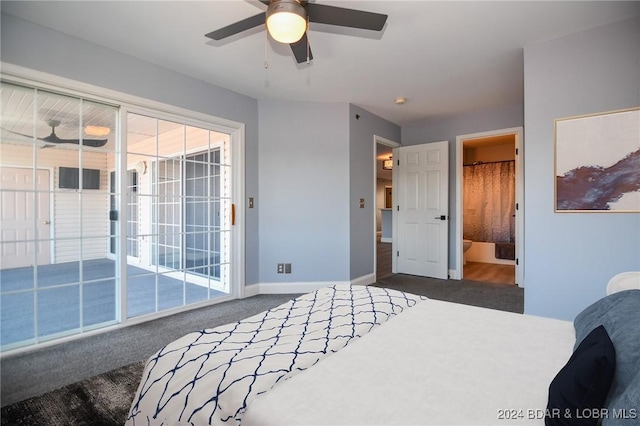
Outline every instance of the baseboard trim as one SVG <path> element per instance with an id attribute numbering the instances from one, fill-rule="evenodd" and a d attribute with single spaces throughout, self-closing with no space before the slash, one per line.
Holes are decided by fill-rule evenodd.
<path id="1" fill-rule="evenodd" d="M 255 296 L 259 294 L 260 294 L 259 284 L 250 284 L 252 285 L 247 285 L 244 287 L 244 291 L 242 295 L 243 298 Z"/>
<path id="2" fill-rule="evenodd" d="M 376 277 L 374 273 L 370 273 L 372 274 L 365 275 L 354 279 L 350 281 L 351 286 L 352 285 L 368 285 L 373 283 L 376 281 Z"/>
<path id="3" fill-rule="evenodd" d="M 349 281 L 328 281 L 306 282 L 277 282 L 253 284 L 245 286 L 244 297 L 249 297 L 261 294 L 278 294 L 301 293 L 309 293 L 324 287 L 343 284 L 352 285 L 367 285 L 375 282 L 375 274 L 368 274 Z"/>
<path id="4" fill-rule="evenodd" d="M 460 271 L 456 269 L 450 269 L 449 271 L 448 269 L 449 278 L 458 280 L 462 279 L 461 276 Z"/>
<path id="5" fill-rule="evenodd" d="M 309 293 L 318 290 L 318 289 L 332 285 L 343 284 L 349 284 L 345 281 L 328 281 L 326 282 L 282 282 L 262 283 L 258 284 L 259 288 L 259 294 L 277 294 L 300 293 Z"/>

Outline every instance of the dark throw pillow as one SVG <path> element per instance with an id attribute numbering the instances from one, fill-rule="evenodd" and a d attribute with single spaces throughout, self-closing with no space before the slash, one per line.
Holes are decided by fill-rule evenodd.
<path id="1" fill-rule="evenodd" d="M 614 376 L 616 363 L 614 346 L 604 326 L 600 325 L 588 334 L 576 349 L 565 366 L 561 369 L 551 383 L 549 389 L 549 397 L 545 419 L 545 426 L 566 426 L 570 425 L 595 426 L 604 414 L 603 408 Z"/>

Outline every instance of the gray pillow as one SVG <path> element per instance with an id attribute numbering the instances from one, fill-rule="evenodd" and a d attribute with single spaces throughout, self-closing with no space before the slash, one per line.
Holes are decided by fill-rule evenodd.
<path id="1" fill-rule="evenodd" d="M 640 290 L 626 290 L 609 295 L 597 301 L 583 310 L 582 312 L 577 315 L 574 321 L 574 325 L 576 332 L 576 342 L 574 346 L 574 351 L 578 347 L 582 340 L 594 329 L 600 325 L 605 325 L 609 334 L 614 330 L 610 329 L 629 322 L 640 317 Z"/>
<path id="2" fill-rule="evenodd" d="M 603 426 L 630 425 L 640 420 L 640 290 L 628 290 L 612 294 L 597 301 L 582 311 L 574 320 L 574 325 L 576 332 L 576 348 L 591 331 L 600 325 L 604 326 L 615 348 L 616 356 L 616 369 L 606 405 L 610 412 L 603 422 Z M 633 421 L 629 419 L 623 417 L 632 417 Z"/>

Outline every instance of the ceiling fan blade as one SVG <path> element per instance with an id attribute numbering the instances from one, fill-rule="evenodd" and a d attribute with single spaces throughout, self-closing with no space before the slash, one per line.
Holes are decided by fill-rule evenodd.
<path id="1" fill-rule="evenodd" d="M 108 139 L 101 139 L 103 140 L 95 139 L 83 139 L 82 141 L 82 145 L 90 147 L 96 147 L 96 148 L 104 146 L 108 141 Z"/>
<path id="2" fill-rule="evenodd" d="M 20 136 L 21 136 L 32 139 L 34 137 L 31 135 L 25 134 L 17 132 L 3 128 L 2 129 L 2 130 L 7 132 L 13 134 Z"/>
<path id="3" fill-rule="evenodd" d="M 51 134 L 43 138 L 37 138 L 37 140 L 47 143 L 52 144 L 61 144 L 66 143 L 80 145 L 80 139 L 62 139 L 57 136 L 53 131 Z M 94 147 L 100 147 L 105 146 L 109 139 L 83 139 L 81 143 L 85 146 Z M 7 132 L 13 134 L 31 139 L 34 137 L 31 135 L 25 134 L 2 128 L 2 130 Z"/>
<path id="4" fill-rule="evenodd" d="M 58 136 L 53 133 L 48 136 L 43 138 L 39 138 L 39 140 L 46 143 L 65 144 L 73 144 L 80 145 L 81 140 L 77 139 L 62 139 L 58 137 Z M 82 145 L 90 147 L 100 147 L 105 146 L 109 139 L 104 139 L 100 140 L 96 139 L 82 139 Z"/>
<path id="5" fill-rule="evenodd" d="M 294 43 L 290 44 L 291 48 L 296 59 L 297 63 L 302 63 L 307 61 L 307 54 L 308 42 L 307 33 L 305 32 L 300 40 Z M 310 47 L 308 51 L 309 56 L 309 60 L 313 60 L 313 56 Z"/>
<path id="6" fill-rule="evenodd" d="M 338 7 L 312 3 L 308 3 L 306 9 L 309 21 L 318 23 L 378 31 L 382 30 L 386 22 L 388 15 Z"/>
<path id="7" fill-rule="evenodd" d="M 258 26 L 258 25 L 265 24 L 266 15 L 265 11 L 261 13 L 253 16 L 240 21 L 234 23 L 225 27 L 218 29 L 207 34 L 205 36 L 214 40 L 220 40 Z"/>

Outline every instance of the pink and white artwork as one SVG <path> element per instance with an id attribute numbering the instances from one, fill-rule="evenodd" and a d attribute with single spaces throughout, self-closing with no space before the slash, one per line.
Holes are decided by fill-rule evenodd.
<path id="1" fill-rule="evenodd" d="M 555 212 L 640 212 L 640 108 L 631 109 L 555 120 Z"/>

